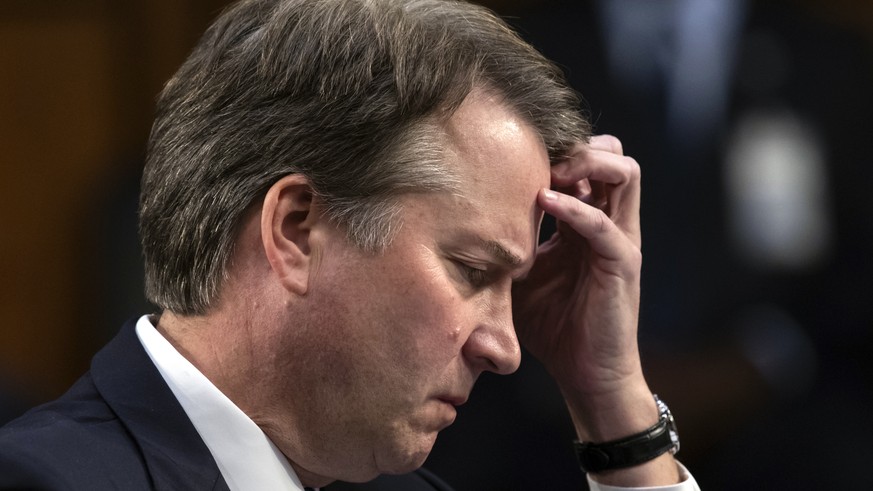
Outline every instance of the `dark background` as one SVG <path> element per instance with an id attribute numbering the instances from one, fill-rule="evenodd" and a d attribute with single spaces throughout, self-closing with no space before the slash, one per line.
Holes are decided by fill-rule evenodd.
<path id="1" fill-rule="evenodd" d="M 643 355 L 651 386 L 674 408 L 683 438 L 682 458 L 706 489 L 864 489 L 872 486 L 870 440 L 873 436 L 870 369 L 873 220 L 869 147 L 873 116 L 870 48 L 873 41 L 873 5 L 852 0 L 747 2 L 731 50 L 724 111 L 710 123 L 683 129 L 669 123 L 669 99 L 662 78 L 637 87 L 610 70 L 604 22 L 590 1 L 485 1 L 515 24 L 526 38 L 565 68 L 574 87 L 582 93 L 597 133 L 615 133 L 643 167 L 644 281 L 641 329 Z M 0 3 L 0 347 L 0 423 L 61 393 L 87 369 L 89 359 L 128 318 L 151 310 L 141 295 L 142 276 L 136 234 L 136 208 L 138 179 L 156 93 L 226 2 L 215 0 L 7 0 Z M 571 452 L 572 432 L 558 394 L 535 360 L 525 358 L 521 371 L 510 377 L 484 376 L 455 425 L 442 434 L 428 465 L 459 489 L 575 489 L 583 485 Z M 761 217 L 780 206 L 809 212 L 802 204 L 818 206 L 826 226 L 798 243 L 823 244 L 804 260 L 785 263 L 742 246 L 735 231 L 736 191 L 727 185 L 742 131 L 758 114 L 783 123 L 752 134 L 776 134 L 798 121 L 805 130 L 793 133 L 801 159 L 817 155 L 824 196 L 761 202 Z M 787 178 L 789 190 L 820 190 Z M 790 167 L 783 177 L 801 173 Z"/>

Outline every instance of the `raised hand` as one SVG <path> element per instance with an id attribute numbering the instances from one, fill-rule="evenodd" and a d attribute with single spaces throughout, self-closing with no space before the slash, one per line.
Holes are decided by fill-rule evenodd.
<path id="1" fill-rule="evenodd" d="M 610 441 L 640 432 L 657 422 L 658 413 L 642 372 L 637 341 L 641 266 L 642 262 L 639 209 L 640 205 L 640 167 L 634 160 L 623 155 L 621 144 L 615 137 L 595 136 L 586 144 L 578 144 L 567 158 L 552 167 L 552 190 L 540 190 L 539 205 L 558 220 L 557 232 L 539 248 L 532 271 L 513 287 L 514 320 L 521 343 L 541 361 L 556 380 L 565 398 L 580 438 L 589 441 Z M 666 454 L 661 458 L 617 476 L 614 483 L 627 484 L 675 481 L 678 476 L 670 455 Z"/>
<path id="2" fill-rule="evenodd" d="M 516 284 L 513 293 L 515 320 L 521 342 L 543 362 L 564 390 L 575 390 L 591 396 L 613 391 L 640 374 L 636 337 L 641 259 L 639 215 L 640 191 L 640 171 L 636 161 L 622 155 L 619 141 L 611 136 L 596 136 L 587 144 L 577 145 L 569 157 L 552 168 L 553 191 L 542 190 L 539 197 L 540 206 L 558 219 L 557 233 L 539 248 L 533 268 L 525 279 Z"/>

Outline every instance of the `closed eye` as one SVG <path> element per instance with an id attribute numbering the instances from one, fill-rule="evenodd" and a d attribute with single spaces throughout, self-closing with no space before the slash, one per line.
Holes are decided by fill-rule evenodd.
<path id="1" fill-rule="evenodd" d="M 464 262 L 455 260 L 454 263 L 461 273 L 467 283 L 475 288 L 480 288 L 486 285 L 491 280 L 487 270 L 474 267 Z"/>

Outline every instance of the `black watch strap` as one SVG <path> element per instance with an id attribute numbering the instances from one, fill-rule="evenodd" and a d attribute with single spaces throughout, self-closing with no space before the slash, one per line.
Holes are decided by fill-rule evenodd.
<path id="1" fill-rule="evenodd" d="M 598 443 L 575 442 L 575 449 L 579 463 L 583 471 L 595 473 L 610 470 L 635 466 L 651 460 L 669 451 L 675 452 L 678 448 L 678 438 L 675 434 L 675 426 L 672 416 L 666 407 L 656 396 L 661 414 L 658 422 L 643 432 L 624 438 L 608 442 Z"/>

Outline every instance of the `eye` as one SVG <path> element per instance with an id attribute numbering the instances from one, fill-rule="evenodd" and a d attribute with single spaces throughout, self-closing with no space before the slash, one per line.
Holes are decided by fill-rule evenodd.
<path id="1" fill-rule="evenodd" d="M 474 267 L 466 263 L 459 261 L 453 261 L 459 270 L 467 283 L 474 287 L 478 288 L 487 284 L 489 280 L 489 275 L 487 270 Z"/>

